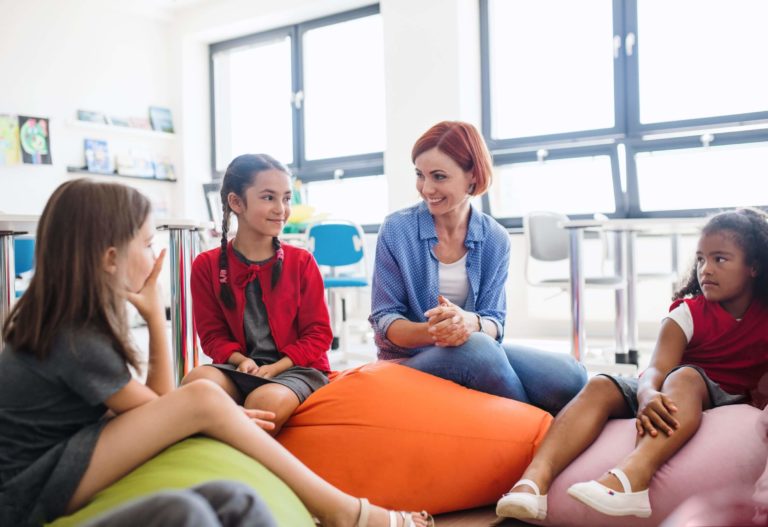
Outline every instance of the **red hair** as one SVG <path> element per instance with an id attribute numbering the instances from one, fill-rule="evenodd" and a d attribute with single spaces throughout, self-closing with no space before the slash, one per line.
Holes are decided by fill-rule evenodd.
<path id="1" fill-rule="evenodd" d="M 459 121 L 443 121 L 433 126 L 422 135 L 415 143 L 412 150 L 412 163 L 422 153 L 435 148 L 448 156 L 466 172 L 471 172 L 475 177 L 475 185 L 470 195 L 481 195 L 486 192 L 492 182 L 492 163 L 491 158 L 482 136 L 472 124 Z"/>

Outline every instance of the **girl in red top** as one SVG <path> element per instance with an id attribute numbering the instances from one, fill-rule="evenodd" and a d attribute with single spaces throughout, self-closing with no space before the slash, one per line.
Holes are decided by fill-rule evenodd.
<path id="1" fill-rule="evenodd" d="M 221 194 L 224 215 L 222 229 L 221 247 L 199 255 L 193 263 L 191 281 L 195 323 L 204 352 L 213 359 L 213 364 L 196 368 L 185 377 L 184 383 L 207 378 L 219 385 L 237 402 L 247 408 L 267 410 L 276 413 L 274 435 L 309 394 L 328 383 L 327 374 L 330 370 L 327 354 L 332 338 L 322 278 L 312 255 L 306 250 L 282 244 L 278 238 L 290 213 L 291 183 L 288 168 L 269 156 L 248 154 L 235 158 L 228 167 L 223 180 Z M 232 242 L 227 242 L 230 213 L 234 213 L 238 221 L 237 234 Z"/>
<path id="2" fill-rule="evenodd" d="M 702 411 L 713 407 L 750 401 L 750 395 L 768 368 L 768 215 L 758 210 L 742 209 L 715 215 L 705 226 L 699 239 L 695 265 L 685 285 L 677 292 L 669 313 L 663 322 L 650 366 L 639 379 L 606 375 L 595 376 L 574 400 L 559 413 L 536 455 L 518 483 L 497 503 L 497 513 L 502 516 L 525 519 L 546 517 L 548 489 L 555 478 L 598 437 L 608 419 L 636 417 L 637 441 L 635 450 L 616 467 L 596 480 L 573 485 L 567 490 L 570 496 L 607 515 L 648 517 L 651 513 L 648 489 L 654 473 L 696 433 L 702 418 Z"/>

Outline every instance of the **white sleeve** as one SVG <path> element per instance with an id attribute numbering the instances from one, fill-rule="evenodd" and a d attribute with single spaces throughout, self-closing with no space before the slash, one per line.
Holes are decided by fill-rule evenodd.
<path id="1" fill-rule="evenodd" d="M 681 304 L 667 314 L 664 318 L 668 318 L 676 322 L 683 331 L 687 342 L 690 342 L 693 334 L 694 327 L 691 313 L 687 303 L 683 302 Z"/>

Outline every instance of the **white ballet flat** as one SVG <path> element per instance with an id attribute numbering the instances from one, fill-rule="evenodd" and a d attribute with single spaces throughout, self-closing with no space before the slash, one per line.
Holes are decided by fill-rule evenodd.
<path id="1" fill-rule="evenodd" d="M 590 507 L 604 514 L 612 516 L 635 516 L 644 518 L 651 516 L 651 509 L 648 489 L 633 493 L 629 480 L 624 472 L 619 467 L 607 471 L 612 474 L 621 482 L 624 492 L 615 491 L 593 480 L 588 482 L 576 483 L 567 490 L 568 494 Z"/>
<path id="2" fill-rule="evenodd" d="M 547 512 L 547 495 L 541 495 L 538 485 L 534 482 L 528 479 L 523 479 L 514 484 L 512 488 L 522 485 L 526 485 L 533 489 L 535 494 L 520 492 L 509 492 L 503 495 L 497 503 L 496 512 L 497 516 L 502 517 L 520 519 L 535 519 L 542 520 L 546 518 Z"/>

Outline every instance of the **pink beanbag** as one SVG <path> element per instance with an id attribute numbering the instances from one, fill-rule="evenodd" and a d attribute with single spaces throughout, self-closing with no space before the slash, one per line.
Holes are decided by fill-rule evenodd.
<path id="1" fill-rule="evenodd" d="M 634 448 L 636 429 L 632 419 L 610 421 L 599 438 L 556 479 L 548 494 L 548 514 L 546 520 L 532 523 L 556 526 L 614 526 L 629 527 L 658 525 L 689 497 L 731 488 L 753 488 L 766 466 L 768 446 L 764 440 L 764 426 L 760 424 L 761 411 L 748 405 L 732 405 L 706 411 L 699 431 L 676 455 L 657 472 L 650 488 L 650 497 L 653 514 L 650 518 L 624 517 L 613 517 L 601 514 L 567 495 L 566 490 L 571 484 L 596 478 L 614 466 Z"/>

